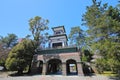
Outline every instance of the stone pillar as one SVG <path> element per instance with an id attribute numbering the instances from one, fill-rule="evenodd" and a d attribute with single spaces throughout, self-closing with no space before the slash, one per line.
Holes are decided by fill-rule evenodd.
<path id="1" fill-rule="evenodd" d="M 53 45 L 52 47 L 53 43 L 51 42 L 50 44 L 50 48 L 53 48 Z"/>
<path id="2" fill-rule="evenodd" d="M 31 65 L 31 72 L 32 74 L 37 73 L 37 62 L 33 61 Z"/>
<path id="3" fill-rule="evenodd" d="M 43 63 L 42 75 L 46 75 L 47 72 L 47 68 L 46 63 Z"/>
<path id="4" fill-rule="evenodd" d="M 66 76 L 67 75 L 66 72 L 66 63 L 62 63 L 62 75 Z"/>
<path id="5" fill-rule="evenodd" d="M 65 47 L 64 40 L 62 43 L 62 47 Z"/>
<path id="6" fill-rule="evenodd" d="M 84 76 L 82 66 L 83 65 L 79 62 L 77 62 L 77 68 L 79 77 L 80 76 Z"/>

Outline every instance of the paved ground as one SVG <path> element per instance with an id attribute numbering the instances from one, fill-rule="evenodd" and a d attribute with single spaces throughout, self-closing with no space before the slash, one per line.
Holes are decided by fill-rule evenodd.
<path id="1" fill-rule="evenodd" d="M 36 75 L 32 76 L 27 76 L 13 77 L 8 76 L 4 77 L 0 77 L 0 80 L 113 80 L 115 79 L 111 79 L 107 77 L 99 75 L 95 76 L 68 76 L 54 75 L 45 75 L 47 76 L 43 75 Z"/>

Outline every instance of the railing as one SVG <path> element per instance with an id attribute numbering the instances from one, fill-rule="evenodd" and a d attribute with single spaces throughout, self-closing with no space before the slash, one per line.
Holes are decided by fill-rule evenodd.
<path id="1" fill-rule="evenodd" d="M 40 50 L 37 51 L 37 54 L 53 54 L 58 53 L 56 54 L 60 53 L 64 53 L 77 52 L 78 50 L 76 46 L 65 46 L 67 47 L 55 48 L 47 48 Z"/>

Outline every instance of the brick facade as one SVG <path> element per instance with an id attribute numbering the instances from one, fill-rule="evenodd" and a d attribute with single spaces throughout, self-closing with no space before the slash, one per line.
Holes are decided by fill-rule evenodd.
<path id="1" fill-rule="evenodd" d="M 61 63 L 62 69 L 62 75 L 67 75 L 67 72 L 66 67 L 67 69 L 66 64 L 67 60 L 74 60 L 76 62 L 78 74 L 79 76 L 83 76 L 83 72 L 80 58 L 80 53 L 78 52 L 74 52 L 70 53 L 65 53 L 53 54 L 49 54 L 37 55 L 36 59 L 37 57 L 37 61 L 42 61 L 43 62 L 42 73 L 44 75 L 48 74 L 47 71 L 48 61 L 53 60 L 51 59 L 56 59 L 60 60 L 62 64 Z M 37 68 L 36 64 L 37 65 L 37 63 L 35 64 L 36 63 L 34 63 L 32 68 L 35 73 L 36 67 Z M 40 72 L 38 71 L 36 71 L 36 72 Z"/>

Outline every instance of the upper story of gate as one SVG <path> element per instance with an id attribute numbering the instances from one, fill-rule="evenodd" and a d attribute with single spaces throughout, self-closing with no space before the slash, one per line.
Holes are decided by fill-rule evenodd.
<path id="1" fill-rule="evenodd" d="M 54 33 L 52 36 L 49 36 L 49 48 L 58 48 L 67 47 L 68 46 L 67 42 L 68 40 L 64 26 L 59 26 L 57 27 L 53 27 L 52 29 Z"/>
<path id="2" fill-rule="evenodd" d="M 49 43 L 48 47 L 44 49 L 39 49 L 38 51 L 38 55 L 39 53 L 42 54 L 54 54 L 65 53 L 78 52 L 79 51 L 77 47 L 75 46 L 68 46 L 68 42 L 67 44 L 68 40 L 64 26 L 57 26 L 59 27 L 54 27 L 52 28 L 53 32 L 53 35 L 49 36 Z"/>

